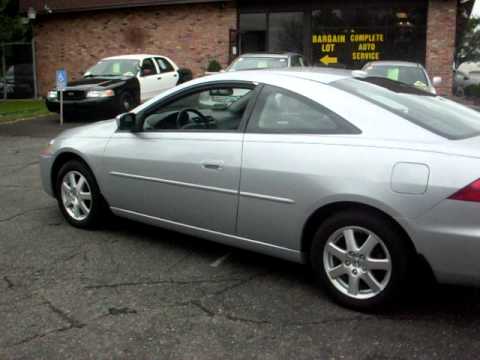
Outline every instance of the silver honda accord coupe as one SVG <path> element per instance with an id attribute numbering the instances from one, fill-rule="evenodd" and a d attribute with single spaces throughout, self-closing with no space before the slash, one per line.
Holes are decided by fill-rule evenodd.
<path id="1" fill-rule="evenodd" d="M 71 225 L 82 228 L 97 227 L 108 213 L 296 262 L 309 264 L 318 280 L 338 303 L 360 310 L 372 310 L 391 303 L 408 284 L 418 258 L 426 259 L 438 281 L 449 283 L 480 284 L 480 114 L 451 101 L 397 82 L 354 72 L 301 70 L 296 69 L 223 73 L 194 80 L 167 91 L 116 119 L 67 130 L 51 142 L 41 155 L 41 176 L 46 192 L 57 199 L 61 211 Z"/>

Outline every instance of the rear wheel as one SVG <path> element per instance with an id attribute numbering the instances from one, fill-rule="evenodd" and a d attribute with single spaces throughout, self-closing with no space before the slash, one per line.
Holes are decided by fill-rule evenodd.
<path id="1" fill-rule="evenodd" d="M 57 177 L 56 188 L 57 200 L 61 211 L 67 221 L 72 225 L 81 228 L 95 228 L 99 223 L 105 208 L 103 199 L 100 193 L 98 186 L 92 173 L 88 167 L 82 162 L 78 160 L 70 160 L 61 167 Z"/>
<path id="2" fill-rule="evenodd" d="M 372 212 L 346 211 L 334 215 L 327 219 L 319 228 L 313 240 L 310 257 L 311 263 L 317 279 L 322 283 L 329 293 L 338 303 L 357 310 L 370 311 L 389 305 L 402 288 L 407 276 L 408 263 L 410 258 L 410 251 L 404 238 L 387 219 Z"/>

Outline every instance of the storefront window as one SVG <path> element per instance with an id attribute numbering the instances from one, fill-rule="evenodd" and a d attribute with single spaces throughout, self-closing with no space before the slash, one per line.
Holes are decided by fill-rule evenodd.
<path id="1" fill-rule="evenodd" d="M 240 30 L 240 49 L 241 53 L 254 52 L 262 52 L 266 51 L 267 20 L 265 13 L 253 13 L 251 14 L 240 14 L 239 20 Z"/>
<path id="2" fill-rule="evenodd" d="M 424 58 L 426 33 L 426 8 L 417 8 L 409 7 L 399 8 L 383 6 L 357 8 L 352 6 L 339 9 L 333 8 L 323 8 L 312 11 L 312 56 L 313 64 L 323 66 L 360 69 L 368 61 L 389 60 L 405 60 L 423 63 Z"/>
<path id="3" fill-rule="evenodd" d="M 240 54 L 248 52 L 284 52 L 288 51 L 302 53 L 311 64 L 321 66 L 359 69 L 369 61 L 386 60 L 403 60 L 424 63 L 426 46 L 426 23 L 428 2 L 424 0 L 415 0 L 388 2 L 369 2 L 350 0 L 341 1 L 299 0 L 294 4 L 286 1 L 260 0 L 243 0 L 239 2 L 240 11 L 239 20 L 240 35 L 239 40 Z"/>
<path id="4" fill-rule="evenodd" d="M 303 12 L 286 12 L 284 13 L 269 13 L 269 41 L 268 46 L 270 52 L 292 52 L 303 53 L 303 41 L 304 37 L 303 26 Z"/>

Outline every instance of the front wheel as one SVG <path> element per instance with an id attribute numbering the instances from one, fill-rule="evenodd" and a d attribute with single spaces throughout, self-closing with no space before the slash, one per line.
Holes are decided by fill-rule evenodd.
<path id="1" fill-rule="evenodd" d="M 91 171 L 83 162 L 76 160 L 71 160 L 62 166 L 57 176 L 56 191 L 59 207 L 66 220 L 73 226 L 81 228 L 93 228 L 97 227 L 104 212 L 104 202 L 94 177 Z"/>
<path id="2" fill-rule="evenodd" d="M 347 307 L 363 311 L 373 311 L 389 305 L 400 292 L 406 279 L 410 252 L 405 239 L 387 219 L 372 212 L 346 211 L 334 215 L 327 219 L 319 228 L 313 240 L 310 257 L 312 267 L 317 278 L 324 286 L 335 301 Z"/>
<path id="3" fill-rule="evenodd" d="M 130 93 L 128 92 L 125 92 L 121 93 L 118 99 L 118 105 L 119 113 L 125 113 L 130 111 L 135 107 L 135 103 L 134 99 Z"/>

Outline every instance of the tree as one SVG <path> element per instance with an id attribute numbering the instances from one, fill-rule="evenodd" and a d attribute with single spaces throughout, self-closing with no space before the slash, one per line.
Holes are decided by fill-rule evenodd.
<path id="1" fill-rule="evenodd" d="M 480 61 L 480 18 L 472 17 L 467 20 L 464 32 L 458 47 L 457 52 L 457 62 L 458 64 L 462 63 L 466 61 L 474 61 L 472 62 Z"/>
<path id="2" fill-rule="evenodd" d="M 21 41 L 25 41 L 30 39 L 31 33 L 30 26 L 24 22 L 22 18 L 19 14 L 18 0 L 0 0 L 0 43 L 4 42 Z"/>

